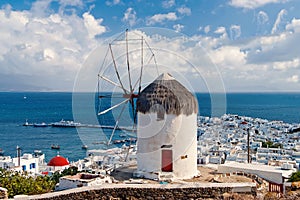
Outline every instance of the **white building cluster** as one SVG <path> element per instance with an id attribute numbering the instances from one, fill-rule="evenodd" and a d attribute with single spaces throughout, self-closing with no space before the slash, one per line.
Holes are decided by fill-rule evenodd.
<path id="1" fill-rule="evenodd" d="M 35 151 L 34 154 L 25 153 L 21 156 L 22 155 L 16 156 L 18 157 L 11 158 L 11 156 L 0 156 L 0 168 L 4 169 L 8 169 L 20 172 L 25 171 L 29 173 L 35 174 L 39 174 L 40 172 L 40 167 L 43 165 L 45 165 L 45 155 L 43 154 L 39 151 Z"/>
<path id="2" fill-rule="evenodd" d="M 227 114 L 219 118 L 215 117 L 214 118 L 198 116 L 198 163 L 214 163 L 219 164 L 231 161 L 244 163 L 248 162 L 248 134 L 249 136 L 249 162 L 254 163 L 277 165 L 287 163 L 293 164 L 294 167 L 299 168 L 300 160 L 300 142 L 299 138 L 300 132 L 300 124 L 290 124 L 279 121 L 269 121 L 264 119 L 247 117 Z"/>

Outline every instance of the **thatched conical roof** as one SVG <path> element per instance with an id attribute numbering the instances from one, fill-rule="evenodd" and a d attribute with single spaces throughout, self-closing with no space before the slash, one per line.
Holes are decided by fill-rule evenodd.
<path id="1" fill-rule="evenodd" d="M 190 92 L 181 84 L 169 74 L 165 73 L 162 74 L 142 91 L 139 96 L 137 100 L 137 111 L 143 113 L 160 112 L 164 112 L 167 114 L 181 115 L 180 114 L 190 115 L 198 112 L 198 104 L 196 99 L 191 92 Z"/>

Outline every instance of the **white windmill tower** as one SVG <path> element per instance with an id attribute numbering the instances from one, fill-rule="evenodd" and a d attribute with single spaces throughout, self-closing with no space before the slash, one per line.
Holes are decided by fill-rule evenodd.
<path id="1" fill-rule="evenodd" d="M 107 68 L 101 69 L 98 75 L 99 80 L 98 85 L 99 94 L 98 95 L 100 99 L 116 99 L 110 107 L 103 110 L 99 109 L 98 115 L 105 115 L 115 110 L 120 109 L 115 119 L 115 124 L 106 145 L 110 145 L 113 138 L 119 127 L 126 109 L 129 106 L 133 124 L 133 134 L 137 128 L 137 174 L 146 178 L 154 178 L 171 177 L 177 179 L 182 179 L 191 178 L 198 175 L 197 164 L 197 122 L 198 104 L 193 94 L 189 91 L 169 74 L 165 73 L 161 75 L 149 85 L 142 89 L 145 81 L 145 70 L 149 67 L 156 67 L 156 71 L 159 71 L 156 64 L 156 60 L 153 52 L 142 36 L 140 39 L 131 38 L 131 35 L 126 30 L 125 38 L 120 37 L 109 44 L 108 56 L 111 55 L 112 61 L 108 63 Z M 120 91 L 110 94 L 102 93 L 99 86 L 105 86 L 104 82 Z M 115 45 L 124 45 L 126 53 L 117 57 L 114 50 Z M 130 50 L 129 46 L 134 46 L 141 45 L 141 47 L 134 50 Z M 140 64 L 131 65 L 139 56 Z M 109 69 L 113 70 L 111 74 L 107 73 Z M 151 61 L 155 64 L 150 65 Z"/>
<path id="2" fill-rule="evenodd" d="M 198 105 L 197 101 L 191 92 L 190 92 L 169 74 L 164 73 L 142 91 L 139 95 L 137 101 L 137 108 L 138 118 L 137 131 L 138 141 L 137 164 L 138 166 L 137 175 L 148 178 L 171 179 L 182 179 L 191 178 L 198 175 L 197 164 L 197 121 Z"/>

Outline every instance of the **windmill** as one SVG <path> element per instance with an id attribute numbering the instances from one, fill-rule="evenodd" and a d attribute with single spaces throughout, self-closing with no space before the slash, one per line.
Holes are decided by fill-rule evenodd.
<path id="1" fill-rule="evenodd" d="M 103 117 L 113 113 L 115 122 L 111 130 L 110 136 L 107 139 L 106 144 L 107 146 L 111 145 L 114 136 L 117 130 L 122 130 L 120 123 L 125 118 L 131 122 L 126 123 L 131 127 L 126 129 L 127 131 L 132 132 L 127 134 L 135 135 L 137 120 L 136 99 L 141 92 L 145 80 L 143 77 L 146 68 L 154 68 L 158 74 L 158 70 L 156 60 L 153 50 L 152 50 L 142 34 L 137 31 L 130 31 L 126 30 L 109 43 L 104 59 L 98 74 L 98 116 Z M 126 111 L 126 107 L 130 117 L 124 117 Z M 103 104 L 107 103 L 110 101 L 111 106 L 107 107 Z M 113 112 L 118 109 L 118 112 Z"/>

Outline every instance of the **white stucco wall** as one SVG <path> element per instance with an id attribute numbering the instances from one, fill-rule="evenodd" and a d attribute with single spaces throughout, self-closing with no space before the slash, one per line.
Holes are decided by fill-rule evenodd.
<path id="1" fill-rule="evenodd" d="M 80 187 L 85 186 L 93 186 L 100 185 L 106 183 L 112 183 L 112 181 L 110 176 L 98 177 L 92 179 L 88 179 L 72 178 L 72 176 L 68 176 L 64 177 L 61 177 L 59 180 L 59 184 L 57 188 L 55 190 L 60 191 L 58 190 L 63 190 Z"/>
<path id="2" fill-rule="evenodd" d="M 173 173 L 176 178 L 190 178 L 198 174 L 197 167 L 197 115 L 193 114 L 188 116 L 184 115 L 165 115 L 164 120 L 157 120 L 157 113 L 152 113 L 146 114 L 138 113 L 138 121 L 137 134 L 138 138 L 137 149 L 137 155 L 138 171 L 147 172 L 161 172 L 162 164 L 162 149 L 172 150 L 173 156 Z M 163 145 L 173 145 L 169 148 L 161 148 Z"/>
<path id="3" fill-rule="evenodd" d="M 34 157 L 30 154 L 25 154 L 21 157 L 20 158 L 20 164 L 21 170 L 24 165 L 26 168 L 26 170 L 25 171 L 34 173 L 38 173 L 39 171 L 39 158 L 36 158 Z M 12 163 L 15 165 L 13 166 L 18 166 L 19 162 L 19 158 L 17 157 L 13 158 L 12 159 Z M 32 165 L 32 164 L 34 163 L 34 169 Z"/>
<path id="4" fill-rule="evenodd" d="M 218 168 L 218 172 L 221 173 L 243 172 L 251 174 L 254 174 L 266 180 L 274 183 L 281 184 L 283 183 L 283 172 L 289 173 L 292 174 L 293 170 L 281 170 L 280 168 L 271 166 L 254 164 L 234 163 L 225 163 L 227 164 L 219 165 Z"/>

